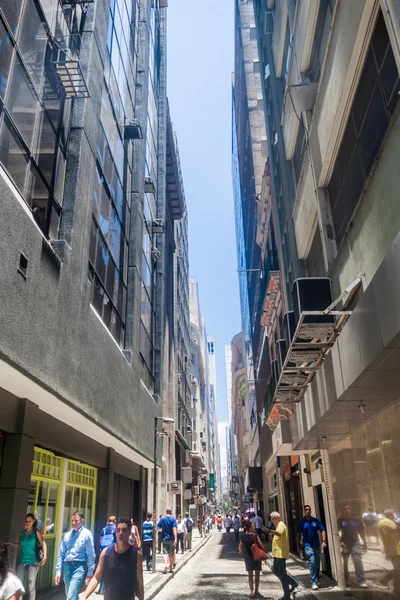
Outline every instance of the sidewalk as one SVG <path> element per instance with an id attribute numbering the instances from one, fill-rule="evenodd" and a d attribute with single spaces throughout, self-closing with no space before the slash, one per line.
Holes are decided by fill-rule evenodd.
<path id="1" fill-rule="evenodd" d="M 147 571 L 144 564 L 143 576 L 144 582 L 145 600 L 152 600 L 175 574 L 163 574 L 164 566 L 163 554 L 157 554 L 157 572 Z M 193 529 L 192 538 L 192 551 L 187 551 L 183 554 L 180 553 L 176 555 L 176 566 L 173 573 L 179 572 L 182 568 L 200 549 L 212 536 L 200 537 L 197 529 Z M 65 600 L 64 586 L 49 588 L 45 590 L 39 590 L 36 595 L 37 600 Z M 104 596 L 95 593 L 90 597 L 94 600 L 103 600 Z"/>
<path id="2" fill-rule="evenodd" d="M 320 582 L 318 591 L 311 590 L 309 571 L 307 564 L 300 560 L 291 556 L 287 561 L 287 570 L 291 575 L 299 580 L 300 584 L 296 591 L 297 593 L 297 600 L 326 600 L 350 600 L 355 598 L 351 590 L 342 590 L 336 585 L 335 581 L 321 573 L 320 576 Z M 273 560 L 269 549 L 267 564 L 270 569 L 273 570 Z"/>

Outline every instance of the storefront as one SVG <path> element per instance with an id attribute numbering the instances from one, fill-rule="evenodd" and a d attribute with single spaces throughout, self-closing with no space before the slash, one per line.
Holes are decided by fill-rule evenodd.
<path id="1" fill-rule="evenodd" d="M 85 517 L 85 526 L 94 531 L 97 482 L 97 469 L 92 466 L 58 456 L 51 452 L 35 446 L 34 453 L 27 511 L 35 514 L 47 545 L 48 551 L 48 558 L 45 566 L 39 570 L 38 583 L 39 588 L 48 587 L 52 584 L 57 553 L 63 534 L 70 529 L 71 517 L 75 511 L 81 511 Z"/>
<path id="2" fill-rule="evenodd" d="M 371 597 L 381 600 L 392 600 L 400 598 L 400 470 L 398 458 L 400 454 L 400 401 L 397 401 L 361 426 L 330 449 L 330 459 L 337 515 L 339 519 L 344 517 L 357 523 L 366 543 L 366 551 L 363 545 L 360 549 L 361 561 L 369 591 L 360 597 L 367 599 Z M 349 560 L 349 576 L 351 587 L 356 586 L 356 575 L 353 564 Z M 360 534 L 359 539 L 360 545 L 364 543 Z"/>

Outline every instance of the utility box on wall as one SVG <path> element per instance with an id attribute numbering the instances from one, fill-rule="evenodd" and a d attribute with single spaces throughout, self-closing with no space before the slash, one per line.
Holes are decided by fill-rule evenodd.
<path id="1" fill-rule="evenodd" d="M 192 468 L 190 467 L 182 467 L 182 480 L 184 484 L 192 483 Z"/>

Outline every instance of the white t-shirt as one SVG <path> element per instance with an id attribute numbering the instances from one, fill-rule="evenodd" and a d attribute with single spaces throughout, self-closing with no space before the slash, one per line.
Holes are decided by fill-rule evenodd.
<path id="1" fill-rule="evenodd" d="M 7 600 L 10 598 L 19 590 L 24 594 L 25 590 L 21 582 L 13 573 L 9 572 L 6 577 L 4 583 L 0 587 L 0 600 Z"/>
<path id="2" fill-rule="evenodd" d="M 181 522 L 177 522 L 177 532 L 180 533 L 186 533 L 186 524 L 184 520 L 179 521 Z"/>
<path id="3" fill-rule="evenodd" d="M 229 529 L 232 525 L 232 521 L 230 517 L 226 517 L 225 522 L 225 527 L 229 527 Z"/>
<path id="4" fill-rule="evenodd" d="M 236 515 L 233 520 L 233 523 L 234 529 L 239 529 L 241 524 L 240 516 Z"/>

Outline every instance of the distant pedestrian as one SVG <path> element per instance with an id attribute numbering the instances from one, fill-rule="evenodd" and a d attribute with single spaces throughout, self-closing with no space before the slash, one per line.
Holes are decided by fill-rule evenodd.
<path id="1" fill-rule="evenodd" d="M 175 550 L 177 543 L 177 523 L 175 517 L 172 516 L 172 509 L 168 507 L 166 510 L 166 515 L 161 518 L 157 524 L 157 526 L 161 528 L 162 532 L 162 540 L 165 566 L 164 570 L 164 574 L 173 572 Z"/>
<path id="2" fill-rule="evenodd" d="M 142 557 L 141 553 L 136 546 L 132 545 L 129 540 L 131 532 L 131 521 L 127 518 L 123 518 L 118 520 L 116 528 L 116 543 L 106 548 L 102 551 L 96 571 L 83 594 L 83 600 L 85 600 L 94 592 L 100 581 L 104 579 L 105 595 L 105 600 L 135 600 L 135 596 L 140 600 L 144 600 L 143 572 L 142 567 Z"/>
<path id="3" fill-rule="evenodd" d="M 147 519 L 143 522 L 142 526 L 143 538 L 142 548 L 143 556 L 146 562 L 146 569 L 150 571 L 150 566 L 152 563 L 152 552 L 153 534 L 153 530 L 152 513 L 147 513 Z"/>
<path id="4" fill-rule="evenodd" d="M 225 525 L 226 533 L 228 540 L 230 537 L 230 531 L 232 527 L 232 520 L 230 516 L 228 514 L 225 519 Z"/>
<path id="5" fill-rule="evenodd" d="M 261 539 L 262 528 L 264 524 L 264 520 L 261 513 L 262 512 L 258 512 L 256 516 L 253 517 L 252 522 L 252 523 L 255 528 L 256 533 L 260 538 Z"/>
<path id="6" fill-rule="evenodd" d="M 183 520 L 182 519 L 181 514 L 177 515 L 177 540 L 176 553 L 179 553 L 179 548 L 181 549 L 182 555 L 184 552 L 184 539 L 186 531 L 185 521 Z"/>
<path id="7" fill-rule="evenodd" d="M 116 541 L 115 533 L 116 531 L 116 520 L 117 522 L 116 516 L 112 515 L 108 519 L 107 525 L 103 528 L 100 534 L 100 553 L 107 547 L 115 543 Z M 99 593 L 104 595 L 104 581 L 102 581 Z"/>
<path id="8" fill-rule="evenodd" d="M 358 585 L 363 588 L 367 587 L 362 559 L 362 553 L 367 550 L 366 536 L 363 522 L 361 518 L 352 517 L 350 507 L 347 503 L 343 508 L 343 516 L 337 519 L 338 527 L 339 539 L 342 552 L 344 576 L 346 586 L 350 586 L 350 580 L 348 564 L 351 556 L 355 571 L 356 579 Z"/>
<path id="9" fill-rule="evenodd" d="M 299 584 L 299 582 L 286 572 L 286 561 L 289 557 L 289 546 L 288 531 L 286 526 L 280 519 L 279 513 L 273 512 L 270 517 L 276 528 L 268 531 L 273 535 L 272 548 L 272 555 L 274 559 L 273 570 L 274 574 L 278 577 L 282 585 L 284 596 L 279 600 L 290 600 L 290 594 L 296 589 Z"/>
<path id="10" fill-rule="evenodd" d="M 198 515 L 197 520 L 197 526 L 200 537 L 203 537 L 203 523 L 202 516 L 200 515 Z"/>
<path id="11" fill-rule="evenodd" d="M 184 519 L 186 531 L 185 536 L 185 550 L 191 551 L 192 549 L 192 534 L 194 523 L 193 519 L 190 517 L 188 512 L 186 512 L 185 515 L 185 519 Z"/>
<path id="12" fill-rule="evenodd" d="M 162 551 L 162 532 L 161 528 L 157 528 L 157 552 L 159 555 Z M 161 513 L 159 516 L 159 520 L 161 519 L 163 515 Z"/>
<path id="13" fill-rule="evenodd" d="M 28 588 L 28 596 L 29 600 L 35 600 L 36 596 L 36 582 L 39 566 L 43 566 L 46 562 L 47 558 L 47 547 L 42 535 L 38 528 L 38 521 L 33 513 L 28 513 L 25 517 L 25 529 L 20 533 L 16 573 L 24 586 Z M 42 553 L 39 557 L 40 549 Z"/>
<path id="14" fill-rule="evenodd" d="M 140 551 L 141 549 L 141 540 L 139 532 L 137 527 L 134 523 L 134 522 L 133 518 L 130 519 L 131 525 L 131 529 L 129 541 L 130 544 L 137 547 Z"/>
<path id="15" fill-rule="evenodd" d="M 88 529 L 84 527 L 84 514 L 76 510 L 71 519 L 72 529 L 65 534 L 60 546 L 56 563 L 56 569 L 55 584 L 59 586 L 62 572 L 65 586 L 66 600 L 78 600 L 79 592 L 85 579 L 87 584 L 93 575 L 95 564 L 95 553 L 92 533 Z"/>
<path id="16" fill-rule="evenodd" d="M 19 600 L 25 592 L 24 586 L 18 577 L 13 574 L 9 569 L 8 564 L 8 554 L 6 545 L 2 542 L 0 542 L 0 600 Z"/>
<path id="17" fill-rule="evenodd" d="M 257 544 L 261 550 L 265 550 L 260 539 L 256 534 L 252 532 L 252 523 L 248 520 L 244 522 L 244 532 L 242 533 L 239 545 L 239 552 L 244 558 L 246 571 L 248 572 L 248 576 L 250 591 L 250 598 L 260 597 L 259 591 L 259 585 L 261 568 L 261 561 L 254 560 L 251 548 L 252 544 Z"/>
<path id="18" fill-rule="evenodd" d="M 319 581 L 321 544 L 319 536 L 319 531 L 321 534 L 323 548 L 327 548 L 326 536 L 326 532 L 325 528 L 317 518 L 312 516 L 310 505 L 304 505 L 304 510 L 305 516 L 299 522 L 297 528 L 297 546 L 298 552 L 301 556 L 303 550 L 307 558 L 309 566 L 311 582 L 311 586 L 313 590 L 317 590 Z"/>
<path id="19" fill-rule="evenodd" d="M 238 514 L 237 513 L 234 515 L 233 522 L 233 527 L 236 541 L 237 540 L 239 539 L 239 531 L 241 524 L 241 520 Z"/>

